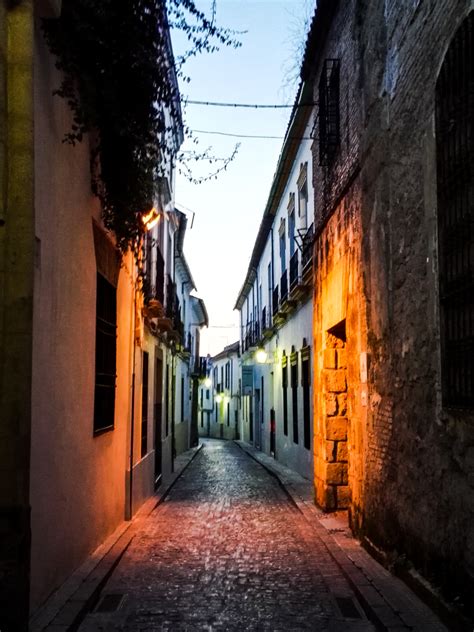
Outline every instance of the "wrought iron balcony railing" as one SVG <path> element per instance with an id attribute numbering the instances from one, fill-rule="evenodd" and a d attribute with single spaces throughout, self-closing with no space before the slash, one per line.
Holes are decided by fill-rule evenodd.
<path id="1" fill-rule="evenodd" d="M 281 276 L 280 285 L 280 301 L 281 303 L 285 301 L 287 299 L 288 295 L 288 277 L 286 269 Z"/>

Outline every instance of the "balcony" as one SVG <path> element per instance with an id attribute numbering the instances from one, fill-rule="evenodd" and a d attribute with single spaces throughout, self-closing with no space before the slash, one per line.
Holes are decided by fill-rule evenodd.
<path id="1" fill-rule="evenodd" d="M 285 270 L 281 278 L 280 285 L 281 290 L 280 303 L 280 311 L 286 314 L 290 313 L 296 306 L 296 302 L 289 297 L 288 290 L 288 274 L 286 270 Z"/>
<path id="2" fill-rule="evenodd" d="M 246 325 L 243 331 L 242 341 L 241 343 L 242 349 L 242 353 L 259 345 L 261 334 L 260 323 L 252 321 Z"/>
<path id="3" fill-rule="evenodd" d="M 151 250 L 145 251 L 148 258 L 145 262 L 145 269 L 142 282 L 142 288 L 144 299 L 144 304 L 143 313 L 148 318 L 163 318 L 164 314 L 164 261 L 160 251 L 157 249 L 155 250 L 157 258 L 154 275 L 152 274 L 153 270 L 151 264 Z"/>
<path id="4" fill-rule="evenodd" d="M 279 306 L 279 289 L 277 285 L 273 290 L 272 297 L 272 313 L 274 317 L 278 312 Z"/>
<path id="5" fill-rule="evenodd" d="M 262 309 L 261 322 L 261 332 L 263 338 L 269 338 L 273 335 L 274 331 L 273 327 L 272 320 L 269 310 L 268 311 L 266 306 Z"/>
<path id="6" fill-rule="evenodd" d="M 301 275 L 303 282 L 311 282 L 312 276 L 313 252 L 314 230 L 314 226 L 315 225 L 311 224 L 304 236 L 302 240 L 302 256 L 301 261 L 302 271 Z"/>
<path id="7" fill-rule="evenodd" d="M 300 257 L 298 249 L 292 256 L 290 260 L 290 281 L 289 298 L 294 301 L 302 300 L 308 294 L 311 289 L 311 275 L 306 274 L 303 281 L 303 278 L 300 267 Z M 311 269 L 312 265 L 309 265 L 309 269 Z M 312 255 L 311 260 L 312 262 Z"/>
<path id="8" fill-rule="evenodd" d="M 180 345 L 184 344 L 184 325 L 181 320 L 179 300 L 178 299 L 176 289 L 176 285 L 168 274 L 166 286 L 166 303 L 163 315 L 157 318 L 157 329 L 161 332 L 167 332 L 169 339 Z"/>
<path id="9" fill-rule="evenodd" d="M 273 298 L 273 324 L 277 326 L 282 324 L 286 318 L 285 312 L 281 308 L 281 303 L 279 300 L 279 288 L 280 287 L 276 286 L 273 291 L 272 300 Z M 287 293 L 287 286 L 286 288 L 286 295 Z"/>

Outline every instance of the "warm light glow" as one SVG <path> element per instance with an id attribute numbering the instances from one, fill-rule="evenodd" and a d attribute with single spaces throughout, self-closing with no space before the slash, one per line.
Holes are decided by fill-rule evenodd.
<path id="1" fill-rule="evenodd" d="M 257 362 L 261 364 L 262 364 L 266 363 L 267 357 L 267 353 L 264 348 L 259 348 L 256 352 L 255 357 Z"/>
<path id="2" fill-rule="evenodd" d="M 223 398 L 222 395 L 218 394 L 217 394 L 215 398 L 216 403 L 220 404 L 221 403 Z"/>
<path id="3" fill-rule="evenodd" d="M 212 384 L 212 382 L 211 378 L 207 377 L 204 381 L 204 385 L 206 388 L 210 388 Z"/>
<path id="4" fill-rule="evenodd" d="M 142 220 L 146 231 L 148 231 L 156 225 L 160 219 L 160 215 L 154 206 L 147 214 L 142 216 Z"/>

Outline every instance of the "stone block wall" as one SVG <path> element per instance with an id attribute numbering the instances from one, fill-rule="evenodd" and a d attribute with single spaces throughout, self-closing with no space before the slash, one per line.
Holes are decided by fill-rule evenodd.
<path id="1" fill-rule="evenodd" d="M 329 176 L 336 203 L 315 241 L 314 330 L 315 357 L 315 475 L 317 500 L 328 509 L 337 507 L 333 489 L 344 486 L 341 468 L 347 458 L 352 528 L 362 537 L 396 556 L 401 554 L 430 579 L 446 588 L 447 595 L 469 604 L 474 582 L 474 535 L 471 527 L 474 516 L 474 412 L 454 411 L 442 406 L 438 272 L 435 112 L 435 82 L 450 42 L 465 16 L 474 8 L 471 1 L 428 0 L 375 3 L 364 0 L 339 2 L 326 39 L 314 61 L 313 76 L 316 97 L 321 65 L 325 58 L 341 59 L 341 148 L 333 170 L 319 167 L 317 139 L 314 144 L 314 178 L 316 209 L 321 208 L 323 191 Z M 328 331 L 345 318 L 346 327 L 347 414 L 339 415 L 338 389 L 343 385 L 337 358 L 325 342 Z M 327 420 L 347 418 L 347 442 L 331 443 L 344 433 L 339 426 L 326 437 Z M 349 266 L 350 272 L 338 273 L 339 267 Z M 341 278 L 346 288 L 341 300 Z"/>

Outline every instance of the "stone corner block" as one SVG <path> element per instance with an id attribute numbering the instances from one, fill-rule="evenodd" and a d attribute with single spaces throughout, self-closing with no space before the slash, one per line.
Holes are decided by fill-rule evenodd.
<path id="1" fill-rule="evenodd" d="M 325 388 L 326 392 L 333 393 L 338 393 L 345 392 L 347 388 L 346 381 L 346 371 L 341 369 L 329 370 L 331 369 L 325 369 L 323 372 L 323 376 Z"/>
<path id="2" fill-rule="evenodd" d="M 331 441 L 343 441 L 347 439 L 347 433 L 348 423 L 347 418 L 343 417 L 326 417 L 325 432 L 325 439 Z"/>

